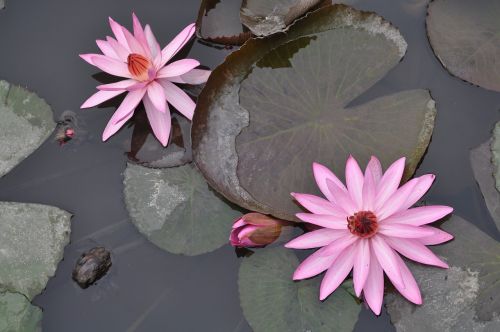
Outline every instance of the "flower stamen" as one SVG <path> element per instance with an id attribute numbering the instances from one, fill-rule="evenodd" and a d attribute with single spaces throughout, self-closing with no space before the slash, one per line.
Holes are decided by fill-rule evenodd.
<path id="1" fill-rule="evenodd" d="M 148 70 L 151 65 L 150 61 L 145 57 L 139 54 L 133 53 L 128 56 L 127 62 L 128 64 L 128 70 L 137 80 L 144 81 L 148 79 Z"/>
<path id="2" fill-rule="evenodd" d="M 362 238 L 367 238 L 371 237 L 376 234 L 378 229 L 378 225 L 377 218 L 373 212 L 369 211 L 360 211 L 355 213 L 347 218 L 348 228 L 352 234 L 356 235 Z"/>

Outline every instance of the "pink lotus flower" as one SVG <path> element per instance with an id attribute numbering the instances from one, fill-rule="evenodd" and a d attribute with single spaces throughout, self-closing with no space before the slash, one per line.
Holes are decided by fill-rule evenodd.
<path id="1" fill-rule="evenodd" d="M 349 157 L 346 167 L 346 186 L 327 168 L 317 163 L 313 164 L 313 171 L 318 186 L 327 199 L 311 195 L 291 193 L 293 197 L 311 213 L 298 213 L 297 217 L 305 222 L 317 225 L 323 228 L 302 235 L 286 244 L 287 248 L 302 249 L 321 248 L 301 263 L 293 275 L 294 280 L 310 278 L 327 270 L 320 287 L 320 300 L 326 299 L 337 288 L 353 269 L 353 279 L 355 292 L 359 297 L 362 291 L 365 301 L 375 314 L 380 315 L 384 290 L 384 271 L 399 292 L 410 301 L 416 304 L 422 304 L 421 294 L 415 279 L 399 254 L 420 263 L 445 268 L 449 267 L 425 246 L 443 243 L 453 238 L 450 234 L 426 225 L 444 217 L 454 210 L 449 206 L 427 206 L 411 208 L 427 191 L 433 183 L 435 176 L 430 174 L 412 179 L 398 189 L 405 168 L 405 158 L 401 158 L 391 165 L 384 174 L 379 160 L 373 156 L 369 162 L 364 175 L 354 157 Z"/>
<path id="2" fill-rule="evenodd" d="M 277 219 L 258 213 L 249 213 L 236 220 L 233 225 L 230 237 L 230 242 L 232 246 L 239 247 L 262 247 L 272 243 L 278 239 L 284 226 L 290 225 L 290 223 L 282 220 Z"/>
<path id="3" fill-rule="evenodd" d="M 89 98 L 80 108 L 88 108 L 93 107 L 127 91 L 127 95 L 120 106 L 116 111 L 105 129 L 102 137 L 104 141 L 117 132 L 132 116 L 136 108 L 142 100 L 151 126 L 155 135 L 162 144 L 166 147 L 170 136 L 171 122 L 170 113 L 167 101 L 191 121 L 195 108 L 195 104 L 187 94 L 173 83 L 198 84 L 206 82 L 211 71 L 195 69 L 200 63 L 193 59 L 183 59 L 167 64 L 193 36 L 195 29 L 194 23 L 182 30 L 162 51 L 148 24 L 144 29 L 135 14 L 133 14 L 133 34 L 109 17 L 109 21 L 115 38 L 108 37 L 104 40 L 97 40 L 97 45 L 104 54 L 85 54 L 79 55 L 87 62 L 112 75 L 119 76 L 127 79 L 114 83 L 97 86 L 99 91 Z"/>

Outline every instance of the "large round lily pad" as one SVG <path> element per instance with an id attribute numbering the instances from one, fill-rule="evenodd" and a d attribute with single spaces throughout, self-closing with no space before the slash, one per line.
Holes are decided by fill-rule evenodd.
<path id="1" fill-rule="evenodd" d="M 427 20 L 427 29 L 429 38 L 435 53 L 444 66 L 455 76 L 485 88 L 493 90 L 500 91 L 500 32 L 500 2 L 496 0 L 435 0 L 429 4 Z"/>
<path id="2" fill-rule="evenodd" d="M 0 177 L 4 175 L 33 152 L 50 136 L 56 125 L 53 119 L 53 114 L 48 104 L 42 99 L 35 94 L 21 87 L 12 85 L 5 81 L 0 81 L 0 142 L 2 142 L 0 146 Z"/>
<path id="3" fill-rule="evenodd" d="M 492 161 L 492 152 L 491 147 L 493 147 L 492 140 L 489 140 L 470 152 L 470 156 L 471 164 L 474 175 L 483 196 L 488 209 L 499 230 L 500 230 L 500 193 L 495 186 L 495 180 L 493 175 L 494 171 L 494 167 Z"/>
<path id="4" fill-rule="evenodd" d="M 415 264 L 409 264 L 411 270 L 420 286 L 424 302 L 422 306 L 416 306 L 408 302 L 398 295 L 388 296 L 388 311 L 398 330 L 411 332 L 424 331 L 432 332 L 453 331 L 500 331 L 500 243 L 489 237 L 474 226 L 460 217 L 454 216 L 444 223 L 442 228 L 456 237 L 453 241 L 441 246 L 435 246 L 432 250 L 445 259 L 450 265 L 449 269 L 438 270 Z"/>
<path id="5" fill-rule="evenodd" d="M 42 312 L 39 308 L 32 305 L 30 303 L 23 295 L 16 293 L 4 292 L 0 291 L 0 331 L 5 332 L 37 332 L 41 331 Z"/>
<path id="6" fill-rule="evenodd" d="M 319 301 L 319 278 L 297 282 L 292 281 L 292 274 L 300 262 L 292 251 L 279 247 L 260 250 L 242 262 L 239 273 L 239 287 L 241 304 L 245 317 L 255 332 L 294 332 L 313 331 L 317 332 L 326 331 L 352 331 L 361 308 L 354 298 L 344 287 L 340 287 L 325 301 Z"/>
<path id="7" fill-rule="evenodd" d="M 493 133 L 493 137 L 491 145 L 491 149 L 493 168 L 493 174 L 495 178 L 497 191 L 500 192 L 500 120 L 496 125 Z"/>
<path id="8" fill-rule="evenodd" d="M 226 45 L 240 45 L 253 35 L 247 28 L 242 25 L 239 16 L 242 0 L 202 0 L 197 21 L 197 33 L 198 37 L 208 41 Z"/>
<path id="9" fill-rule="evenodd" d="M 233 53 L 212 74 L 199 99 L 193 123 L 193 144 L 195 161 L 211 184 L 231 200 L 248 209 L 270 214 L 290 220 L 298 209 L 289 196 L 290 192 L 317 192 L 312 176 L 311 165 L 314 161 L 326 164 L 340 175 L 344 173 L 345 162 L 349 154 L 353 154 L 361 163 L 366 163 L 372 154 L 378 156 L 386 166 L 401 156 L 408 156 L 406 178 L 413 173 L 430 140 L 436 113 L 435 104 L 427 90 L 413 90 L 382 97 L 360 105 L 351 106 L 352 101 L 386 75 L 388 71 L 399 63 L 406 50 L 406 43 L 399 31 L 375 14 L 358 11 L 343 5 L 328 5 L 297 21 L 286 33 L 249 41 L 238 51 Z"/>
<path id="10" fill-rule="evenodd" d="M 272 34 L 286 29 L 293 21 L 319 4 L 322 0 L 243 0 L 240 14 L 241 22 L 253 32 L 256 36 L 263 36 Z"/>
<path id="11" fill-rule="evenodd" d="M 212 251 L 227 243 L 232 222 L 242 214 L 210 188 L 198 170 L 191 164 L 173 168 L 159 169 L 151 169 L 129 163 L 125 172 L 124 189 L 126 205 L 132 221 L 141 233 L 145 235 L 151 242 L 168 252 L 192 256 Z"/>
<path id="12" fill-rule="evenodd" d="M 69 243 L 70 235 L 70 222 L 71 214 L 58 208 L 35 204 L 0 202 L 0 290 L 20 293 L 24 295 L 30 300 L 44 289 L 49 278 L 54 275 L 59 262 L 63 257 L 64 247 Z"/>

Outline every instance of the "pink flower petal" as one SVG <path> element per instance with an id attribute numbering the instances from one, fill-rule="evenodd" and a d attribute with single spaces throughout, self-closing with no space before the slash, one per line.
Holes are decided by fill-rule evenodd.
<path id="1" fill-rule="evenodd" d="M 128 117 L 129 114 L 133 113 L 135 109 L 141 101 L 144 96 L 146 92 L 146 88 L 141 89 L 129 92 L 119 107 L 115 112 L 113 116 L 116 120 L 115 119 L 116 123 L 120 122 L 121 123 L 124 118 Z"/>
<path id="2" fill-rule="evenodd" d="M 435 179 L 435 175 L 431 174 L 427 174 L 416 178 L 418 182 L 408 197 L 405 203 L 401 206 L 399 211 L 403 211 L 408 209 L 421 199 L 425 193 L 429 190 L 433 183 Z"/>
<path id="3" fill-rule="evenodd" d="M 411 225 L 415 226 L 419 226 L 437 221 L 437 220 L 441 219 L 452 212 L 453 208 L 446 206 L 425 206 L 413 208 L 396 214 L 386 219 L 381 221 L 381 223 L 398 223 Z"/>
<path id="4" fill-rule="evenodd" d="M 363 188 L 364 176 L 356 160 L 350 155 L 346 164 L 346 172 L 345 170 L 346 178 L 346 182 L 347 188 L 351 198 L 355 205 L 357 210 L 361 210 L 363 206 Z"/>
<path id="5" fill-rule="evenodd" d="M 128 69 L 127 64 L 115 59 L 110 58 L 105 56 L 93 56 L 92 60 L 95 66 L 104 71 L 112 75 L 129 78 L 132 78 L 132 76 Z"/>
<path id="6" fill-rule="evenodd" d="M 391 247 L 386 242 L 381 236 L 375 235 L 370 239 L 373 250 L 380 264 L 387 275 L 395 285 L 398 285 L 398 287 L 404 288 L 404 281 L 400 270 L 399 263 L 396 257 L 397 255 Z"/>
<path id="7" fill-rule="evenodd" d="M 121 120 L 117 120 L 117 117 L 113 116 L 108 123 L 104 131 L 102 136 L 102 140 L 105 141 L 107 140 L 119 130 L 133 115 L 133 111 L 125 117 L 121 118 Z"/>
<path id="8" fill-rule="evenodd" d="M 134 53 L 142 55 L 148 58 L 149 56 L 149 49 L 147 46 L 146 50 L 137 39 L 125 28 L 123 28 L 123 33 L 125 37 L 130 50 L 131 50 L 131 53 Z"/>
<path id="9" fill-rule="evenodd" d="M 369 275 L 370 267 L 370 249 L 369 240 L 361 239 L 355 245 L 355 253 L 353 271 L 353 280 L 355 292 L 358 297 L 359 297 L 366 281 Z"/>
<path id="10" fill-rule="evenodd" d="M 318 250 L 307 258 L 298 266 L 293 275 L 293 280 L 301 280 L 309 278 L 317 275 L 323 272 L 330 267 L 337 257 L 339 255 L 324 256 L 323 254 L 324 248 Z"/>
<path id="11" fill-rule="evenodd" d="M 125 28 L 119 24 L 110 17 L 109 18 L 109 23 L 112 30 L 116 38 L 116 39 L 121 45 L 123 47 L 130 53 L 130 51 L 131 51 L 129 47 L 126 39 L 124 33 Z"/>
<path id="12" fill-rule="evenodd" d="M 383 175 L 383 173 L 382 166 L 379 160 L 374 156 L 373 155 L 367 165 L 365 172 L 365 177 L 367 173 L 371 173 L 372 177 L 373 177 L 374 183 L 377 186 L 381 179 Z"/>
<path id="13" fill-rule="evenodd" d="M 247 225 L 248 224 L 244 221 L 245 220 L 241 218 L 239 219 L 234 223 L 232 227 L 233 229 Z"/>
<path id="14" fill-rule="evenodd" d="M 291 195 L 296 199 L 298 203 L 311 212 L 315 214 L 320 214 L 331 215 L 342 219 L 346 219 L 348 217 L 344 210 L 339 208 L 329 201 L 319 197 L 312 195 L 306 194 L 292 193 Z"/>
<path id="15" fill-rule="evenodd" d="M 320 288 L 320 300 L 324 300 L 332 293 L 336 290 L 338 286 L 342 283 L 349 273 L 353 267 L 355 250 L 350 246 L 343 250 L 339 256 L 333 263 L 326 273 L 322 280 Z"/>
<path id="16" fill-rule="evenodd" d="M 396 289 L 407 299 L 412 302 L 418 305 L 422 304 L 422 299 L 420 291 L 418 285 L 413 276 L 411 272 L 401 257 L 397 254 L 397 260 L 398 260 L 402 275 L 405 282 L 405 287 L 403 288 L 399 287 L 395 285 Z"/>
<path id="17" fill-rule="evenodd" d="M 437 228 L 428 226 L 421 226 L 421 228 L 429 229 L 433 231 L 433 234 L 429 236 L 423 237 L 418 239 L 419 242 L 425 245 L 434 245 L 441 244 L 445 242 L 447 242 L 453 239 L 453 235 L 452 235 Z"/>
<path id="18" fill-rule="evenodd" d="M 379 228 L 378 232 L 386 236 L 402 238 L 421 238 L 434 235 L 434 233 L 432 229 L 410 225 L 403 224 L 389 223 L 379 224 Z"/>
<path id="19" fill-rule="evenodd" d="M 142 48 L 146 53 L 146 57 L 151 57 L 151 52 L 145 33 L 139 20 L 137 16 L 133 12 L 132 16 L 133 20 L 133 28 L 134 36 L 141 46 Z"/>
<path id="20" fill-rule="evenodd" d="M 341 207 L 349 216 L 354 214 L 358 210 L 356 205 L 351 198 L 348 192 L 344 191 L 333 182 L 329 179 L 326 179 L 326 183 L 329 190 L 334 197 L 335 197 L 337 206 Z"/>
<path id="21" fill-rule="evenodd" d="M 169 64 L 160 70 L 157 75 L 158 78 L 168 78 L 177 76 L 185 74 L 200 65 L 199 61 L 192 59 L 182 59 Z"/>
<path id="22" fill-rule="evenodd" d="M 196 85 L 206 83 L 212 71 L 208 70 L 198 69 L 194 69 L 180 76 L 170 77 L 169 79 L 171 82 L 183 84 L 187 84 Z"/>
<path id="23" fill-rule="evenodd" d="M 99 54 L 80 54 L 79 56 L 88 63 L 94 66 L 95 66 L 94 61 L 93 63 L 93 58 L 96 56 L 102 56 Z"/>
<path id="24" fill-rule="evenodd" d="M 424 245 L 416 239 L 407 239 L 388 237 L 384 237 L 384 239 L 390 246 L 401 254 L 412 260 L 419 262 L 419 263 L 436 266 L 444 268 L 448 268 L 448 265 L 440 259 L 430 250 Z"/>
<path id="25" fill-rule="evenodd" d="M 117 90 L 115 91 L 99 91 L 86 100 L 81 106 L 82 109 L 86 108 L 90 108 L 100 104 L 121 94 L 125 92 L 125 90 Z"/>
<path id="26" fill-rule="evenodd" d="M 168 102 L 187 118 L 192 121 L 192 119 L 196 105 L 192 99 L 182 90 L 174 84 L 165 79 L 160 79 L 159 82 L 164 88 L 166 97 Z"/>
<path id="27" fill-rule="evenodd" d="M 168 110 L 168 106 L 166 106 L 165 112 L 160 112 L 154 105 L 149 96 L 145 96 L 143 101 L 148 119 L 151 127 L 156 137 L 160 142 L 163 146 L 167 146 L 170 137 L 171 125 L 171 120 L 170 111 Z"/>
<path id="28" fill-rule="evenodd" d="M 129 50 L 119 43 L 113 38 L 111 37 L 107 37 L 106 39 L 110 46 L 112 47 L 116 54 L 119 60 L 126 63 L 128 60 L 128 55 L 130 54 Z"/>
<path id="29" fill-rule="evenodd" d="M 115 51 L 107 41 L 101 40 L 96 40 L 96 43 L 101 51 L 105 56 L 119 60 L 119 58 L 116 53 Z"/>
<path id="30" fill-rule="evenodd" d="M 393 163 L 384 174 L 381 179 L 377 187 L 377 193 L 375 203 L 375 209 L 380 208 L 398 188 L 404 171 L 405 163 L 406 158 L 401 158 Z"/>
<path id="31" fill-rule="evenodd" d="M 378 220 L 383 220 L 389 217 L 398 211 L 400 211 L 402 206 L 406 201 L 417 184 L 419 179 L 412 179 L 405 184 L 401 187 L 381 206 L 375 209 L 375 213 L 377 216 Z"/>
<path id="32" fill-rule="evenodd" d="M 245 227 L 238 233 L 238 238 L 241 240 L 248 237 L 255 231 L 259 228 L 258 226 L 250 225 L 249 225 Z"/>
<path id="33" fill-rule="evenodd" d="M 329 189 L 326 181 L 327 179 L 331 181 L 342 190 L 347 194 L 347 190 L 343 183 L 326 167 L 318 163 L 313 163 L 313 171 L 316 182 L 320 190 L 327 199 L 332 202 L 336 204 L 336 199 Z"/>
<path id="34" fill-rule="evenodd" d="M 163 67 L 186 43 L 190 40 L 193 35 L 195 31 L 195 24 L 193 23 L 184 28 L 162 51 L 162 61 L 160 67 Z"/>
<path id="35" fill-rule="evenodd" d="M 152 57 L 155 58 L 159 55 L 161 55 L 161 48 L 149 25 L 146 25 L 145 30 L 144 29 L 147 42 L 150 48 Z"/>
<path id="36" fill-rule="evenodd" d="M 324 247 L 323 255 L 328 256 L 333 255 L 337 255 L 341 252 L 347 247 L 361 239 L 359 238 L 346 231 L 344 236 L 339 238 L 328 245 Z"/>
<path id="37" fill-rule="evenodd" d="M 158 111 L 164 113 L 166 112 L 167 106 L 166 98 L 165 93 L 163 88 L 160 84 L 155 81 L 152 81 L 149 85 L 147 90 L 148 96 L 150 100 Z"/>
<path id="38" fill-rule="evenodd" d="M 305 222 L 331 229 L 342 230 L 347 230 L 347 220 L 344 218 L 340 218 L 330 215 L 313 214 L 305 213 L 296 213 L 296 217 Z"/>
<path id="39" fill-rule="evenodd" d="M 136 90 L 145 87 L 146 83 L 142 82 L 139 82 L 133 79 L 126 79 L 128 80 L 124 80 L 114 83 L 102 85 L 97 86 L 97 89 L 107 91 L 125 90 L 130 91 Z"/>
<path id="40" fill-rule="evenodd" d="M 342 237 L 348 235 L 348 232 L 344 230 L 334 230 L 326 228 L 321 229 L 306 233 L 292 240 L 285 245 L 286 248 L 297 249 L 309 249 L 321 247 L 325 246 Z"/>
<path id="41" fill-rule="evenodd" d="M 376 257 L 373 251 L 371 250 L 370 258 L 370 262 L 369 273 L 368 277 L 363 288 L 363 292 L 364 298 L 366 302 L 371 309 L 376 315 L 380 315 L 383 300 L 384 288 L 384 283 L 383 270 Z"/>
<path id="42" fill-rule="evenodd" d="M 371 160 L 364 175 L 362 197 L 363 205 L 363 209 L 367 211 L 374 211 L 374 206 L 375 198 L 377 191 L 376 177 L 370 169 L 377 166 L 370 166 Z"/>

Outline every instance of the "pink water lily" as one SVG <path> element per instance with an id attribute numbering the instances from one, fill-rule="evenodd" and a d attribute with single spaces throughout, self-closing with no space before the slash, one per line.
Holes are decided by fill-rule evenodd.
<path id="1" fill-rule="evenodd" d="M 99 91 L 89 98 L 80 108 L 88 108 L 93 107 L 121 94 L 127 92 L 127 95 L 112 117 L 102 135 L 103 142 L 117 132 L 132 116 L 136 108 L 142 100 L 151 126 L 155 135 L 162 144 L 166 146 L 170 137 L 171 121 L 168 103 L 174 107 L 187 118 L 191 120 L 195 109 L 195 104 L 189 96 L 173 83 L 192 84 L 203 84 L 208 78 L 211 72 L 207 70 L 195 69 L 201 64 L 195 59 L 183 59 L 169 63 L 172 58 L 188 43 L 195 31 L 195 24 L 190 24 L 175 37 L 165 48 L 161 49 L 149 25 L 143 28 L 137 17 L 133 13 L 133 34 L 109 17 L 109 22 L 115 38 L 107 36 L 105 40 L 97 40 L 97 45 L 103 54 L 81 54 L 82 59 L 108 73 L 126 79 L 115 83 L 101 85 L 97 87 Z"/>
<path id="2" fill-rule="evenodd" d="M 263 247 L 272 243 L 278 239 L 284 226 L 290 226 L 290 222 L 278 219 L 259 213 L 252 212 L 244 215 L 234 222 L 229 239 L 232 246 L 237 247 L 245 247 L 249 248 L 254 247 Z"/>
<path id="3" fill-rule="evenodd" d="M 405 166 L 405 158 L 397 159 L 384 174 L 378 158 L 372 157 L 363 173 L 355 159 L 349 156 L 346 166 L 346 186 L 329 169 L 317 163 L 313 164 L 313 171 L 318 187 L 327 199 L 312 195 L 293 193 L 292 196 L 311 213 L 298 213 L 297 217 L 305 222 L 316 225 L 322 228 L 300 236 L 286 244 L 287 248 L 302 249 L 321 248 L 300 264 L 293 276 L 294 280 L 306 279 L 327 271 L 320 285 L 320 300 L 325 299 L 339 286 L 352 270 L 355 293 L 359 296 L 363 295 L 365 301 L 375 314 L 380 314 L 383 300 L 385 273 L 399 292 L 410 301 L 416 304 L 421 304 L 422 300 L 419 288 L 413 276 L 400 255 L 423 264 L 445 268 L 449 266 L 425 246 L 438 244 L 451 240 L 453 236 L 439 229 L 426 225 L 444 217 L 454 210 L 449 206 L 424 206 L 411 208 L 429 189 L 436 177 L 431 174 L 412 179 L 399 188 Z"/>

